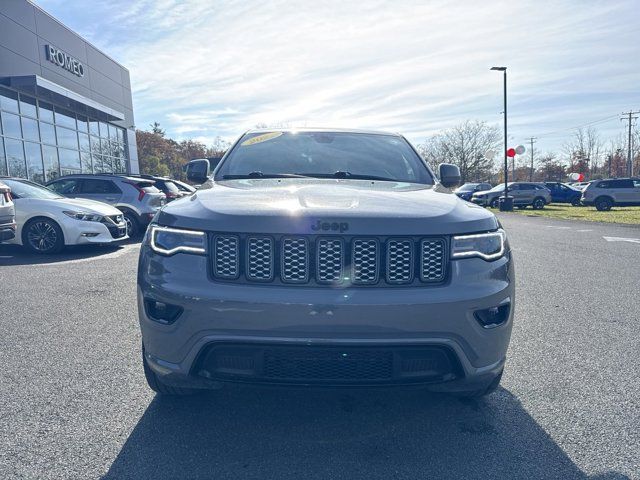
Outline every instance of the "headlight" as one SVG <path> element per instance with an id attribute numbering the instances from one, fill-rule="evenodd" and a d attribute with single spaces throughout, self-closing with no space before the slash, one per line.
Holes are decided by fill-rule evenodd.
<path id="1" fill-rule="evenodd" d="M 452 242 L 452 258 L 455 259 L 459 258 L 478 257 L 488 261 L 495 260 L 503 256 L 505 252 L 506 235 L 504 231 L 500 229 L 494 232 L 481 234 L 454 236 Z"/>
<path id="2" fill-rule="evenodd" d="M 104 217 L 102 215 L 84 212 L 68 211 L 64 211 L 63 213 L 68 216 L 77 220 L 86 221 L 101 222 Z"/>
<path id="3" fill-rule="evenodd" d="M 152 250 L 163 255 L 172 255 L 177 253 L 206 254 L 206 234 L 200 231 L 184 230 L 160 226 L 152 224 L 147 233 L 149 240 L 149 244 Z"/>

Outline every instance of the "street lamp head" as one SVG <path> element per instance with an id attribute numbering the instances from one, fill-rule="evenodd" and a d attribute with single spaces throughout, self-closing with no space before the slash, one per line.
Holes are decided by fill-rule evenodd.
<path id="1" fill-rule="evenodd" d="M 490 70 L 499 71 L 506 71 L 507 69 L 507 67 L 501 67 L 493 66 L 495 67 L 491 67 Z"/>

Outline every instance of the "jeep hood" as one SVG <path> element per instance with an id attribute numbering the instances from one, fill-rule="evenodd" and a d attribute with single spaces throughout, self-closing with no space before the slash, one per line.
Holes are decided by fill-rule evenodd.
<path id="1" fill-rule="evenodd" d="M 438 186 L 391 182 L 374 182 L 366 180 L 332 179 L 251 179 L 208 182 L 190 196 L 176 200 L 165 206 L 158 215 L 157 222 L 163 225 L 210 231 L 256 233 L 291 234 L 336 234 L 340 231 L 318 231 L 311 228 L 318 223 L 342 223 L 343 235 L 411 235 L 454 234 L 487 231 L 498 227 L 497 219 L 489 211 L 460 199 L 448 189 Z"/>

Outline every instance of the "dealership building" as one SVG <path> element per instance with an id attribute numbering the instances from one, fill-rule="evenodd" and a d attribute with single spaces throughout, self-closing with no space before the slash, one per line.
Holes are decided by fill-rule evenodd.
<path id="1" fill-rule="evenodd" d="M 41 183 L 61 175 L 80 173 L 138 173 L 138 166 L 130 78 L 128 70 L 28 0 L 0 0 L 0 174 L 26 178 Z"/>

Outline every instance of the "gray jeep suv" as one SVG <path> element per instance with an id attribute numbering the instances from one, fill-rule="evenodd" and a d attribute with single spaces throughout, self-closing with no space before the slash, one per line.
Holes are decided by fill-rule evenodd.
<path id="1" fill-rule="evenodd" d="M 47 187 L 61 195 L 72 198 L 83 198 L 100 201 L 114 206 L 123 212 L 129 236 L 133 238 L 144 230 L 161 206 L 166 203 L 166 195 L 153 185 L 155 180 L 132 176 L 113 174 L 77 174 L 60 177 L 47 183 Z"/>
<path id="2" fill-rule="evenodd" d="M 546 205 L 550 203 L 552 199 L 550 190 L 544 184 L 525 182 L 512 182 L 508 184 L 508 192 L 509 196 L 513 197 L 513 204 L 519 208 L 525 208 L 530 205 L 534 209 L 542 209 Z M 500 184 L 490 190 L 473 193 L 471 201 L 476 204 L 493 208 L 498 208 L 499 198 L 504 195 L 504 184 Z"/>
<path id="3" fill-rule="evenodd" d="M 500 382 L 511 332 L 514 307 L 514 265 L 505 233 L 493 213 L 460 199 L 449 188 L 459 183 L 460 173 L 454 165 L 439 165 L 440 181 L 405 138 L 399 135 L 360 131 L 302 129 L 293 131 L 250 131 L 240 137 L 207 180 L 208 161 L 192 161 L 187 172 L 191 181 L 204 184 L 193 194 L 164 206 L 147 230 L 140 252 L 138 272 L 138 312 L 142 334 L 144 371 L 151 389 L 164 394 L 184 394 L 233 382 L 300 385 L 423 385 L 431 389 L 475 396 L 493 392 Z"/>

